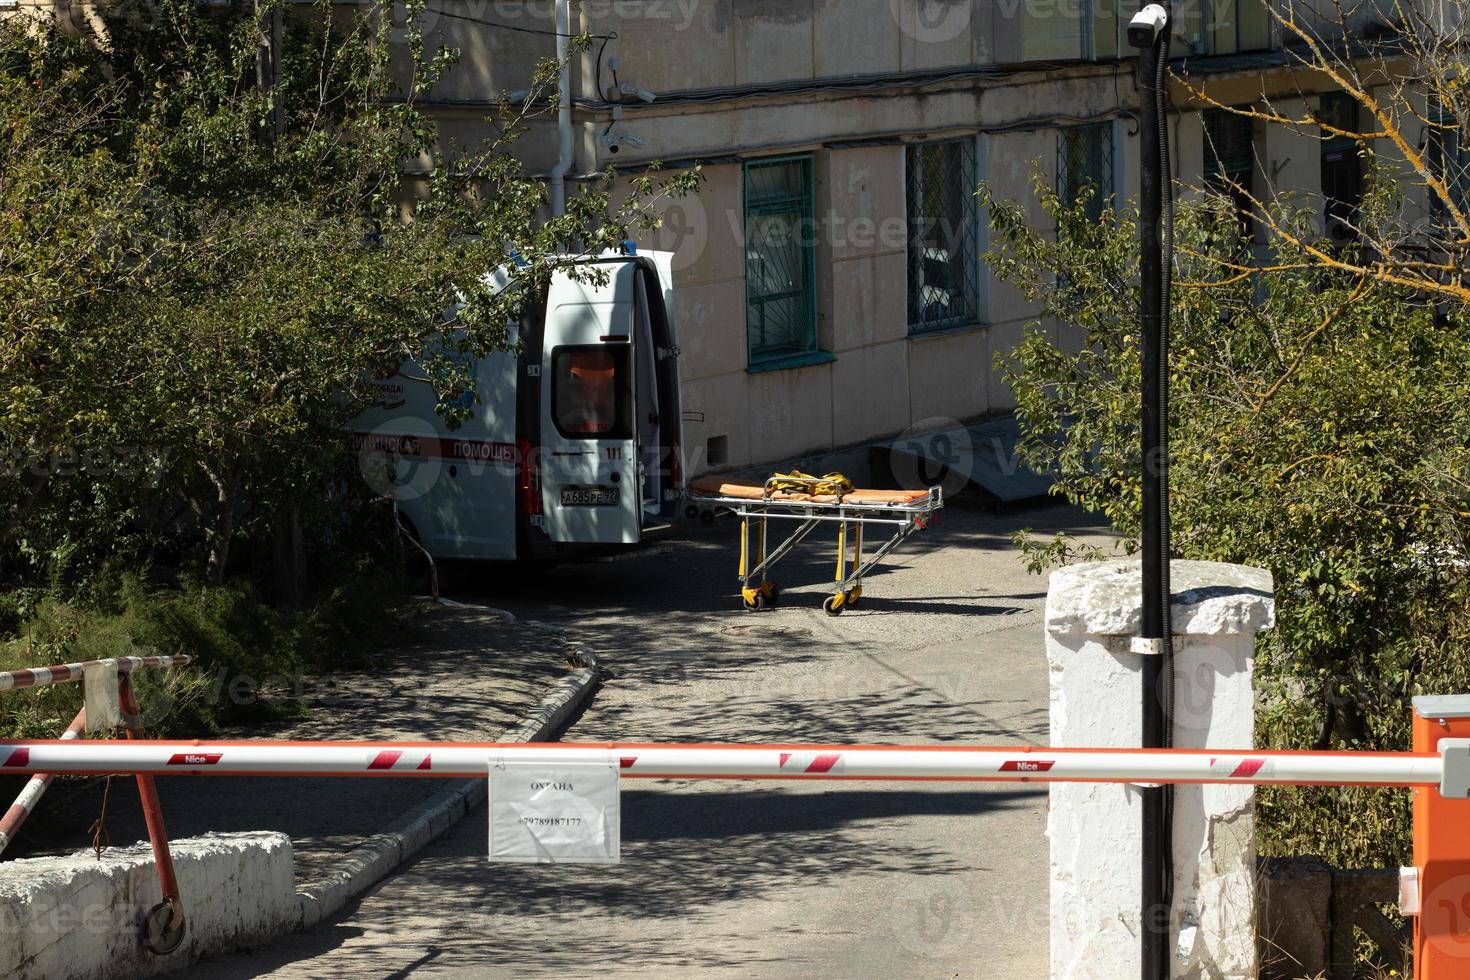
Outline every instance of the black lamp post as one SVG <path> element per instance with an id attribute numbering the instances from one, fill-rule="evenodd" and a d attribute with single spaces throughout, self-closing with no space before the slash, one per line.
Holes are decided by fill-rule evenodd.
<path id="1" fill-rule="evenodd" d="M 1151 2 L 1135 15 L 1128 28 L 1129 42 L 1140 50 L 1140 233 L 1142 397 L 1141 416 L 1142 482 L 1142 556 L 1143 748 L 1166 748 L 1172 746 L 1173 659 L 1170 614 L 1168 487 L 1168 322 L 1172 245 L 1172 212 L 1165 87 L 1171 19 L 1166 7 Z M 1172 914 L 1172 789 L 1166 786 L 1143 790 L 1141 940 L 1143 980 L 1168 980 L 1170 973 L 1169 943 Z"/>

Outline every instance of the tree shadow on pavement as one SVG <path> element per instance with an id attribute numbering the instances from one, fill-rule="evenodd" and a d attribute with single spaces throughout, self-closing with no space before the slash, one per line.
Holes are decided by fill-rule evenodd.
<path id="1" fill-rule="evenodd" d="M 913 687 L 838 696 L 829 691 L 807 691 L 779 697 L 765 694 L 731 697 L 715 703 L 680 703 L 678 713 L 657 730 L 648 729 L 646 709 L 637 705 L 603 704 L 596 722 L 600 733 L 624 732 L 622 737 L 645 741 L 770 743 L 777 742 L 859 743 L 872 740 L 874 732 L 902 733 L 904 743 L 935 741 L 1016 743 L 1044 735 L 1047 725 L 1047 705 L 969 697 L 958 691 L 953 699 L 945 698 L 942 690 Z M 572 735 L 577 739 L 600 737 L 583 728 Z"/>
<path id="2" fill-rule="evenodd" d="M 406 976 L 413 971 L 435 972 L 436 961 L 458 973 L 583 975 L 595 967 L 623 975 L 643 969 L 735 969 L 755 975 L 770 952 L 761 941 L 768 930 L 810 931 L 828 943 L 841 934 L 894 932 L 895 943 L 920 896 L 898 889 L 871 921 L 830 923 L 821 908 L 790 908 L 795 884 L 803 897 L 861 876 L 893 876 L 893 881 L 932 880 L 975 869 L 956 860 L 954 853 L 899 834 L 900 821 L 975 818 L 1017 808 L 1034 808 L 1044 790 L 931 791 L 803 787 L 801 791 L 711 790 L 708 784 L 669 785 L 622 792 L 623 863 L 611 866 L 487 864 L 483 829 L 487 818 L 483 807 L 470 815 L 465 827 L 439 843 L 330 925 L 292 940 L 285 948 L 227 960 L 197 973 L 207 977 L 245 976 L 330 951 L 330 966 L 344 976 Z M 717 947 L 705 941 L 711 920 L 718 920 L 723 939 Z M 813 966 L 825 960 L 819 947 L 813 949 Z"/>

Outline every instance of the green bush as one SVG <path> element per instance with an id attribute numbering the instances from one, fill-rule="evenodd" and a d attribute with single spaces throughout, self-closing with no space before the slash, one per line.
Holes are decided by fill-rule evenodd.
<path id="1" fill-rule="evenodd" d="M 274 609 L 246 582 L 214 586 L 189 581 L 171 589 L 148 585 L 140 575 L 127 574 L 70 595 L 36 590 L 0 595 L 0 612 L 8 621 L 0 638 L 0 670 L 131 655 L 188 653 L 196 659 L 189 669 L 143 670 L 135 674 L 139 703 L 151 736 L 200 737 L 217 733 L 221 725 L 282 717 L 303 710 L 290 691 L 304 675 L 346 667 L 366 667 L 401 616 L 400 591 L 396 582 L 358 574 L 325 593 L 309 608 L 295 613 Z M 0 738 L 54 738 L 81 706 L 81 685 L 70 684 L 0 694 Z"/>
<path id="2" fill-rule="evenodd" d="M 0 546 L 0 590 L 89 576 L 95 567 L 166 561 L 192 566 L 216 586 L 241 569 L 240 553 L 306 534 L 304 545 L 341 553 L 334 537 L 352 506 L 374 497 L 358 471 L 343 430 L 382 396 L 373 383 L 412 357 L 436 387 L 448 424 L 472 413 L 477 359 L 514 345 L 507 329 L 537 288 L 574 262 L 565 243 L 593 255 L 655 225 L 652 196 L 693 189 L 697 173 L 639 174 L 629 195 L 611 199 L 612 180 L 578 182 L 563 215 L 544 221 L 545 185 L 510 152 L 516 139 L 556 94 L 559 71 L 554 60 L 527 69 L 524 101 L 491 106 L 495 136 L 470 145 L 440 133 L 424 105 L 459 54 L 438 44 L 424 0 L 408 0 L 400 16 L 323 17 L 325 8 L 270 0 L 244 5 L 157 0 L 142 17 L 131 5 L 107 5 L 65 30 L 30 18 L 0 18 Z M 280 79 L 271 89 L 255 84 L 262 16 L 284 19 Z M 496 289 L 486 273 L 515 267 L 521 288 Z M 399 179 L 408 160 L 434 160 L 432 175 Z"/>
<path id="3" fill-rule="evenodd" d="M 1261 787 L 1257 799 L 1261 852 L 1275 855 L 1314 854 L 1342 867 L 1406 866 L 1413 863 L 1410 830 L 1410 794 L 1399 789 L 1360 787 Z M 1411 634 L 1380 653 L 1381 682 L 1368 689 L 1339 688 L 1339 700 L 1353 699 L 1375 737 L 1374 748 L 1405 751 L 1411 747 L 1412 696 L 1423 693 L 1470 693 L 1470 657 L 1466 654 L 1467 622 L 1464 597 L 1456 595 L 1442 607 L 1425 607 L 1411 618 Z M 1314 706 L 1278 696 L 1279 692 L 1265 690 L 1257 724 L 1259 744 L 1272 747 L 1301 747 L 1314 743 L 1321 718 Z"/>
<path id="4" fill-rule="evenodd" d="M 1390 282 L 1323 266 L 1304 247 L 1274 241 L 1270 266 L 1256 269 L 1229 200 L 1207 198 L 1180 206 L 1171 354 L 1171 512 L 1174 558 L 1239 563 L 1268 569 L 1276 581 L 1277 625 L 1257 640 L 1258 746 L 1279 749 L 1403 750 L 1409 748 L 1409 700 L 1414 694 L 1470 691 L 1464 624 L 1470 620 L 1462 555 L 1470 532 L 1470 335 L 1421 296 Z M 1056 476 L 1055 493 L 1108 519 L 1130 551 L 1137 543 L 1140 521 L 1138 269 L 1136 217 L 1106 209 L 1100 221 L 1088 217 L 1085 201 L 1069 208 L 1044 184 L 1037 191 L 1058 229 L 1053 239 L 1019 206 L 993 201 L 993 269 L 1044 310 L 1039 325 L 998 363 L 1017 399 L 1027 462 Z M 1344 867 L 1401 863 L 1409 848 L 1408 797 L 1403 791 L 1276 788 L 1261 793 L 1260 846 L 1266 854 L 1313 853 Z M 1063 538 L 1040 544 L 1022 540 L 1034 568 L 1091 555 Z M 1396 211 L 1392 187 L 1372 180 L 1359 218 L 1364 228 Z M 1269 222 L 1310 241 L 1312 214 L 1273 203 Z M 1052 323 L 1074 324 L 1082 338 L 1058 337 Z"/>

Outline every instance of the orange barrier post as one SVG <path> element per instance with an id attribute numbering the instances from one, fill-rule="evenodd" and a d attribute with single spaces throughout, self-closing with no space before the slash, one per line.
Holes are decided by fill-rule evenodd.
<path id="1" fill-rule="evenodd" d="M 1414 863 L 1418 873 L 1418 912 L 1414 924 L 1414 975 L 1417 980 L 1461 980 L 1470 975 L 1470 800 L 1447 798 L 1434 788 L 1416 787 L 1413 791 Z M 1470 696 L 1415 697 L 1413 716 L 1413 751 L 1437 752 L 1443 738 L 1470 738 Z"/>
<path id="2" fill-rule="evenodd" d="M 0 819 L 0 854 L 5 850 L 33 811 L 53 781 L 54 775 L 47 773 L 39 773 L 31 777 L 15 801 Z M 85 727 L 85 708 L 79 711 L 60 737 L 63 740 L 74 740 L 82 734 Z"/>
<path id="3" fill-rule="evenodd" d="M 150 910 L 144 922 L 143 939 L 145 947 L 162 956 L 175 951 L 184 939 L 186 922 L 160 802 L 152 775 L 139 773 L 135 778 L 160 884 L 163 900 Z M 141 715 L 128 672 L 119 675 L 120 704 L 127 738 L 131 740 L 144 739 Z"/>

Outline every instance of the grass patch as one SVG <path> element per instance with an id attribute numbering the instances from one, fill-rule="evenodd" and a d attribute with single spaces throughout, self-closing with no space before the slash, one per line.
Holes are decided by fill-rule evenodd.
<path id="1" fill-rule="evenodd" d="M 403 622 L 403 596 L 396 582 L 367 575 L 354 577 L 319 596 L 312 606 L 294 613 L 274 609 L 246 582 L 212 586 L 186 581 L 171 589 L 150 585 L 141 574 L 125 574 L 76 592 L 30 589 L 0 595 L 0 670 L 130 655 L 189 653 L 196 663 L 186 670 L 143 670 L 135 677 L 138 699 L 149 733 L 161 737 L 205 737 L 232 723 L 280 719 L 302 710 L 295 700 L 270 695 L 306 674 L 364 667 Z M 82 692 L 78 683 L 0 695 L 0 738 L 55 738 L 81 706 Z"/>

